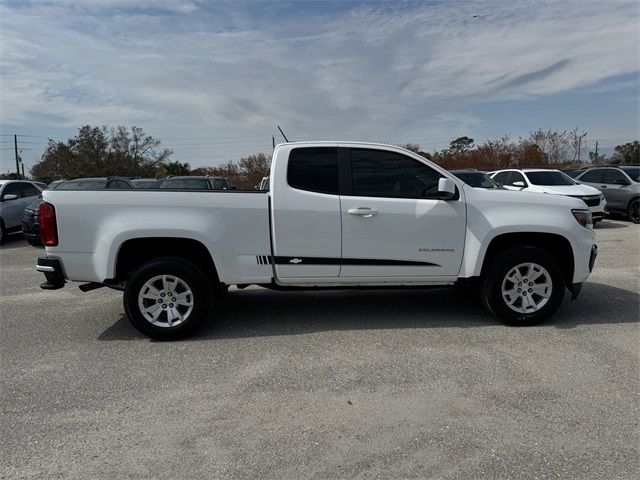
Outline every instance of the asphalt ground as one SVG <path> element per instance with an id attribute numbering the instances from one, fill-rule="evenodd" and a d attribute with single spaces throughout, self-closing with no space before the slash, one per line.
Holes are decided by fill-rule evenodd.
<path id="1" fill-rule="evenodd" d="M 518 329 L 499 324 L 482 309 L 468 289 L 280 293 L 260 289 L 232 290 L 215 318 L 192 339 L 170 343 L 153 342 L 137 333 L 124 317 L 120 292 L 104 289 L 82 294 L 73 283 L 58 291 L 39 290 L 42 277 L 34 268 L 39 251 L 17 237 L 0 249 L 0 478 L 87 479 L 117 478 L 184 479 L 241 478 L 245 479 L 376 478 L 632 479 L 640 476 L 640 383 L 640 225 L 608 219 L 596 229 L 600 254 L 593 273 L 577 301 L 566 300 L 549 324 Z"/>

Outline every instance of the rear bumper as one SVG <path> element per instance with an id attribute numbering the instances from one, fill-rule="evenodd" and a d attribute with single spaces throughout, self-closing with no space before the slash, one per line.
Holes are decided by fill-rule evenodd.
<path id="1" fill-rule="evenodd" d="M 39 257 L 37 261 L 36 270 L 45 274 L 46 281 L 39 285 L 44 289 L 53 290 L 63 288 L 65 284 L 65 279 L 63 267 L 61 262 L 58 258 L 44 257 Z"/>

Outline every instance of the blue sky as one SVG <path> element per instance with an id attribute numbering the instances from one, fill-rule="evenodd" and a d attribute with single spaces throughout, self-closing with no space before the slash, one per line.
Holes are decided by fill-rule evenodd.
<path id="1" fill-rule="evenodd" d="M 269 152 L 272 133 L 280 140 L 275 125 L 280 123 L 291 140 L 342 139 L 420 144 L 427 150 L 445 147 L 452 139 L 465 134 L 480 141 L 505 135 L 525 136 L 535 128 L 588 131 L 587 150 L 598 140 L 604 149 L 639 138 L 639 8 L 638 1 L 562 1 L 299 2 L 209 2 L 194 0 L 66 0 L 0 1 L 0 146 L 0 172 L 14 167 L 10 134 L 21 134 L 22 155 L 28 169 L 40 157 L 46 137 L 67 139 L 82 125 L 139 125 L 174 150 L 174 159 L 190 162 L 194 166 L 216 164 L 257 151 Z"/>

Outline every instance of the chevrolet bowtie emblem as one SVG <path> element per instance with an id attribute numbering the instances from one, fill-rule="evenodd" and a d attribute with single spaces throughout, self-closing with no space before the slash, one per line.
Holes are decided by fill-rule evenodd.
<path id="1" fill-rule="evenodd" d="M 289 263 L 296 264 L 298 264 L 302 262 L 302 260 L 298 258 L 294 258 L 290 260 Z"/>

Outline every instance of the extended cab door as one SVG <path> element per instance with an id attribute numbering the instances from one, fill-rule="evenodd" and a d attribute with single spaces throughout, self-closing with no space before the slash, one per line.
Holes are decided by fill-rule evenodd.
<path id="1" fill-rule="evenodd" d="M 276 274 L 279 279 L 301 279 L 317 277 L 338 277 L 340 269 L 341 249 L 341 228 L 337 146 L 305 147 L 284 145 L 278 147 L 272 180 L 272 230 L 273 246 Z"/>
<path id="2" fill-rule="evenodd" d="M 341 277 L 417 277 L 456 276 L 459 271 L 463 254 L 466 224 L 466 208 L 463 200 L 437 200 L 438 180 L 445 176 L 424 162 L 393 151 L 362 148 L 350 148 L 347 162 L 350 166 L 351 184 L 341 198 L 343 251 Z"/>

